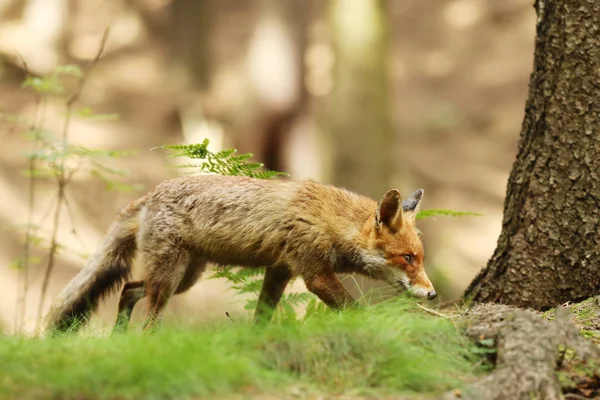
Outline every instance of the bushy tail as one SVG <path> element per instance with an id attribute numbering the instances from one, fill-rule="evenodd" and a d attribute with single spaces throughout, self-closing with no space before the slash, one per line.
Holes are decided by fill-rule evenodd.
<path id="1" fill-rule="evenodd" d="M 122 211 L 111 227 L 99 250 L 93 255 L 86 265 L 67 285 L 58 296 L 46 319 L 46 330 L 56 332 L 75 331 L 84 325 L 95 310 L 103 297 L 108 295 L 116 289 L 129 277 L 136 249 L 136 236 L 138 228 L 138 215 L 143 199 L 140 199 Z"/>

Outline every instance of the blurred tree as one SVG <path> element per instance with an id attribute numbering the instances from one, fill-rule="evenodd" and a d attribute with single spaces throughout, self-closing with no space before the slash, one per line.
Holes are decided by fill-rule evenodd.
<path id="1" fill-rule="evenodd" d="M 258 3 L 258 17 L 253 36 L 249 44 L 246 63 L 246 73 L 248 77 L 249 91 L 246 110 L 247 117 L 240 120 L 234 140 L 235 146 L 244 152 L 251 152 L 264 163 L 268 169 L 283 170 L 281 157 L 284 136 L 289 130 L 300 113 L 306 100 L 306 93 L 303 86 L 303 56 L 306 46 L 307 4 L 301 0 L 262 0 Z"/>
<path id="2" fill-rule="evenodd" d="M 356 0 L 350 1 L 334 0 L 330 3 L 329 18 L 334 57 L 332 76 L 333 87 L 325 108 L 320 111 L 323 127 L 322 156 L 325 180 L 348 189 L 378 199 L 392 184 L 392 177 L 397 175 L 397 165 L 393 156 L 394 152 L 393 132 L 390 111 L 390 88 L 392 84 L 388 72 L 388 43 L 389 33 L 385 2 L 381 0 Z M 345 287 L 356 297 L 368 292 L 372 301 L 396 292 L 384 283 L 358 276 L 351 280 L 344 280 Z"/>
<path id="3" fill-rule="evenodd" d="M 479 302 L 497 302 L 538 309 L 546 309 L 568 301 L 584 299 L 600 292 L 600 114 L 598 74 L 600 67 L 600 0 L 550 1 L 538 0 L 535 5 L 538 17 L 534 64 L 517 157 L 509 179 L 505 203 L 503 226 L 496 250 L 485 269 L 476 277 L 466 291 L 465 296 Z"/>
<path id="4" fill-rule="evenodd" d="M 331 5 L 330 13 L 335 59 L 333 75 L 333 90 L 327 109 L 325 132 L 327 137 L 326 151 L 330 164 L 327 168 L 331 182 L 355 191 L 378 198 L 389 186 L 396 167 L 393 156 L 393 134 L 390 115 L 389 88 L 391 84 L 387 68 L 388 40 L 388 25 L 384 3 L 379 0 L 357 0 L 350 2 L 339 0 L 334 0 Z"/>
<path id="5" fill-rule="evenodd" d="M 170 17 L 171 15 L 169 38 L 169 46 L 172 52 L 173 60 L 182 70 L 188 78 L 188 83 L 193 87 L 203 90 L 207 88 L 209 81 L 209 57 L 208 52 L 210 33 L 210 5 L 208 0 L 173 0 L 170 6 Z"/>

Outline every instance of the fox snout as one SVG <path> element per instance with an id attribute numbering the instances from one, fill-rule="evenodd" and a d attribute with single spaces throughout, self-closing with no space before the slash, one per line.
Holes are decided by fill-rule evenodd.
<path id="1" fill-rule="evenodd" d="M 436 298 L 437 294 L 434 288 L 428 289 L 417 286 L 410 286 L 406 289 L 408 289 L 409 293 L 417 297 L 424 298 L 426 298 L 430 300 Z"/>
<path id="2" fill-rule="evenodd" d="M 426 298 L 430 300 L 436 298 L 437 294 L 431 282 L 428 277 L 424 271 L 419 273 L 414 281 L 407 284 L 404 282 L 402 282 L 410 294 L 420 298 Z"/>

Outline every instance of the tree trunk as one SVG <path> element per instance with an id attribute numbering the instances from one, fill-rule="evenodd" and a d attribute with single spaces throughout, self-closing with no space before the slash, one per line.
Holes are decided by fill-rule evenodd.
<path id="1" fill-rule="evenodd" d="M 561 303 L 583 299 L 600 292 L 600 74 L 600 0 L 538 0 L 535 5 L 538 17 L 534 65 L 517 156 L 508 183 L 502 231 L 495 251 L 487 266 L 474 280 L 466 291 L 465 298 L 480 302 L 497 302 L 538 309 L 546 309 Z"/>
<path id="2" fill-rule="evenodd" d="M 172 57 L 174 62 L 179 63 L 187 77 L 186 83 L 200 90 L 205 90 L 209 82 L 209 62 L 208 51 L 210 32 L 210 5 L 208 0 L 174 0 L 170 6 L 171 19 L 169 43 Z"/>
<path id="3" fill-rule="evenodd" d="M 335 57 L 333 91 L 327 107 L 325 132 L 327 141 L 325 158 L 329 159 L 328 174 L 328 181 L 351 190 L 378 198 L 388 189 L 396 167 L 391 151 L 393 147 L 393 133 L 390 112 L 389 92 L 390 82 L 387 65 L 387 57 L 388 23 L 383 2 L 379 0 L 356 0 L 349 2 L 341 0 L 332 1 L 331 20 Z"/>
<path id="4" fill-rule="evenodd" d="M 329 5 L 329 18 L 334 59 L 332 74 L 333 87 L 330 96 L 324 101 L 325 107 L 317 111 L 323 132 L 320 151 L 324 169 L 323 179 L 338 186 L 378 199 L 393 186 L 393 177 L 397 175 L 397 160 L 394 156 L 394 134 L 391 116 L 390 92 L 391 82 L 388 66 L 389 36 L 386 2 L 379 0 L 332 0 Z M 342 281 L 354 298 L 362 297 L 362 293 L 368 293 L 369 301 L 377 301 L 395 293 L 394 289 L 381 282 L 360 276 Z"/>
<path id="5" fill-rule="evenodd" d="M 280 171 L 284 169 L 282 155 L 285 137 L 302 111 L 307 97 L 303 85 L 304 73 L 303 60 L 306 44 L 306 32 L 308 20 L 307 5 L 301 0 L 262 0 L 257 2 L 259 16 L 254 34 L 249 45 L 246 70 L 250 95 L 246 112 L 249 117 L 240 121 L 242 126 L 238 128 L 234 139 L 235 147 L 242 152 L 250 152 L 269 169 Z"/>

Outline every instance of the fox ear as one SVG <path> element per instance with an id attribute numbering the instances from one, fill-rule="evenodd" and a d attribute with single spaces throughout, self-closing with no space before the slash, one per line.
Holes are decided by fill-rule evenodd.
<path id="1" fill-rule="evenodd" d="M 424 189 L 418 189 L 407 199 L 402 202 L 402 209 L 404 213 L 405 217 L 409 218 L 414 220 L 421 206 L 421 202 L 424 194 Z"/>
<path id="2" fill-rule="evenodd" d="M 378 203 L 375 218 L 375 228 L 380 229 L 383 225 L 394 231 L 402 227 L 402 198 L 400 192 L 394 188 L 385 193 Z"/>

